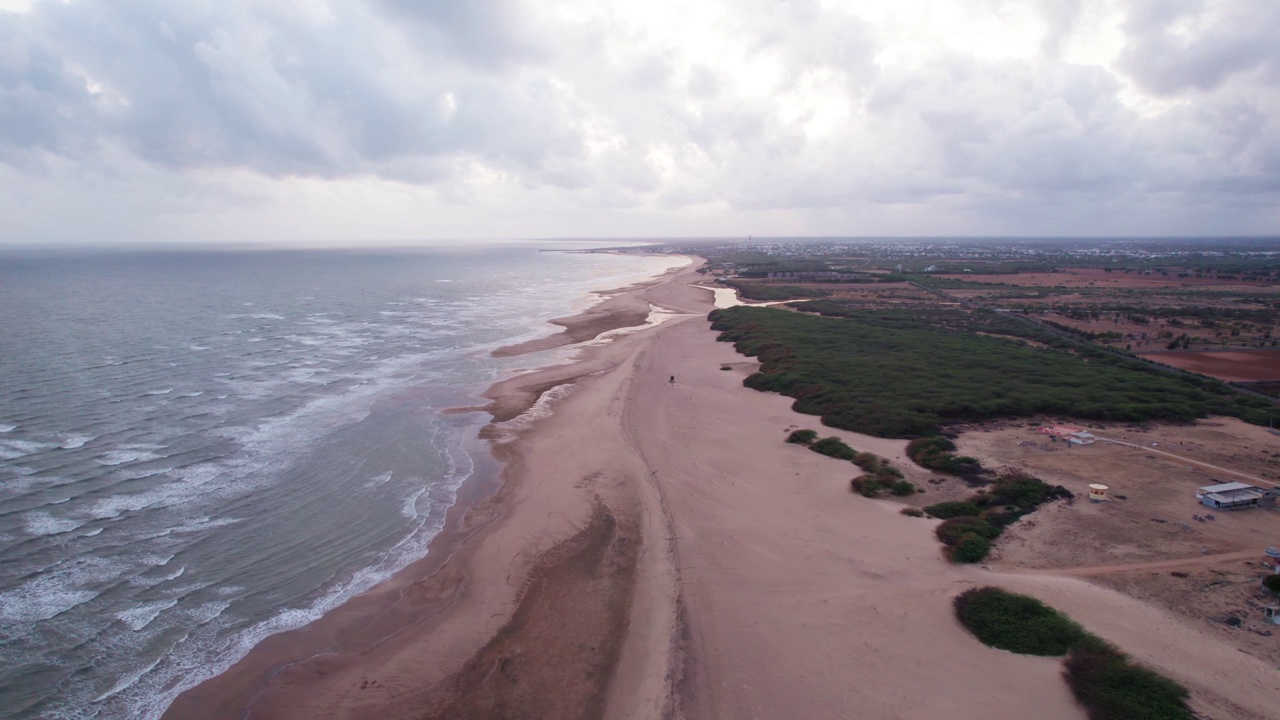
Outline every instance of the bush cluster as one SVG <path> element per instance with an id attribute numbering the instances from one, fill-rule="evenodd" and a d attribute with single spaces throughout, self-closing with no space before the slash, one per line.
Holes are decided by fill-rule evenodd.
<path id="1" fill-rule="evenodd" d="M 1044 656 L 1066 656 L 1064 676 L 1075 697 L 1087 709 L 1090 720 L 1190 720 L 1194 717 L 1186 705 L 1187 691 L 1177 683 L 1146 668 L 1132 663 L 1122 652 L 1103 640 L 1088 633 L 1067 616 L 1033 598 L 990 587 L 970 589 L 955 598 L 954 606 L 958 620 L 984 644 L 1017 653 Z"/>
<path id="2" fill-rule="evenodd" d="M 1098 638 L 1089 636 L 1075 646 L 1065 661 L 1065 677 L 1077 701 L 1087 709 L 1090 720 L 1191 720 L 1195 717 L 1186 705 L 1187 690 L 1174 681 L 1149 669 L 1133 663 L 1119 650 Z"/>
<path id="3" fill-rule="evenodd" d="M 821 454 L 838 459 L 853 461 L 857 454 L 856 451 L 840 439 L 834 436 L 821 439 L 809 445 L 810 449 Z"/>
<path id="4" fill-rule="evenodd" d="M 929 436 L 915 439 L 908 444 L 906 451 L 909 458 L 919 466 L 942 473 L 959 476 L 980 474 L 985 471 L 976 459 L 965 456 L 956 456 L 953 452 L 956 448 L 955 444 L 947 438 L 939 436 Z"/>
<path id="5" fill-rule="evenodd" d="M 1280 574 L 1273 574 L 1264 578 L 1262 584 L 1266 589 L 1280 594 Z"/>
<path id="6" fill-rule="evenodd" d="M 800 429 L 792 432 L 788 437 L 786 442 L 796 444 L 810 445 L 817 440 L 817 435 L 816 431 L 809 429 Z"/>
<path id="7" fill-rule="evenodd" d="M 1058 611 L 1033 598 L 1008 592 L 994 587 L 969 589 L 955 598 L 954 607 L 959 621 L 986 645 L 1017 653 L 1044 656 L 1062 656 L 1085 637 L 1085 631 L 1076 623 Z"/>
<path id="8" fill-rule="evenodd" d="M 931 516 L 945 520 L 935 530 L 936 537 L 946 546 L 949 557 L 955 562 L 966 563 L 980 562 L 989 552 L 991 542 L 997 538 L 1006 527 L 1046 502 L 1060 498 L 1070 498 L 1074 495 L 1063 486 L 1049 486 L 1037 478 L 1020 474 L 1007 474 L 997 478 L 988 489 L 979 492 L 964 501 L 948 501 L 926 506 L 923 510 Z"/>
<path id="9" fill-rule="evenodd" d="M 877 497 L 886 492 L 896 496 L 908 496 L 918 491 L 912 483 L 903 479 L 903 473 L 887 461 L 871 453 L 860 452 L 852 459 L 853 463 L 863 470 L 864 474 L 851 480 L 851 490 L 871 498 Z"/>

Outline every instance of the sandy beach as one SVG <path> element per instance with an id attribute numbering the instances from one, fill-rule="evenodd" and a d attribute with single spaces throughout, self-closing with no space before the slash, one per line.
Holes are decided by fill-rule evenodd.
<path id="1" fill-rule="evenodd" d="M 484 433 L 504 467 L 498 483 L 470 487 L 426 558 L 307 627 L 267 639 L 231 670 L 179 696 L 165 718 L 1073 718 L 1086 718 L 1061 678 L 1061 660 L 1014 655 L 983 646 L 954 620 L 950 599 L 972 585 L 996 584 L 1044 599 L 1143 662 L 1188 686 L 1194 709 L 1211 718 L 1267 718 L 1280 701 L 1275 669 L 1195 625 L 1119 592 L 1072 577 L 1004 568 L 998 572 L 946 563 L 933 533 L 934 521 L 901 516 L 899 503 L 864 499 L 847 489 L 855 468 L 782 441 L 796 427 L 814 428 L 889 459 L 918 482 L 930 476 L 904 458 L 904 442 L 821 428 L 817 418 L 792 412 L 790 399 L 744 388 L 741 380 L 756 367 L 708 329 L 714 293 L 698 286 L 695 265 L 617 292 L 579 318 L 559 320 L 565 333 L 501 351 L 511 355 L 589 340 L 610 329 L 641 326 L 656 307 L 666 321 L 584 346 L 573 361 L 506 377 L 487 392 L 494 421 Z"/>

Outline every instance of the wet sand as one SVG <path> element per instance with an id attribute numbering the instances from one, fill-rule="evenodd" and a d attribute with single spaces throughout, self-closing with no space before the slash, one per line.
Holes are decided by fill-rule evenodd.
<path id="1" fill-rule="evenodd" d="M 993 572 L 945 563 L 929 521 L 904 517 L 893 502 L 868 500 L 847 491 L 855 468 L 782 441 L 792 427 L 820 428 L 816 418 L 793 413 L 788 398 L 747 390 L 741 380 L 756 367 L 709 331 L 712 292 L 689 286 L 701 276 L 688 269 L 623 293 L 675 313 L 668 321 L 583 349 L 576 361 L 507 378 L 488 392 L 498 420 L 486 432 L 506 469 L 494 495 L 454 514 L 426 560 L 301 630 L 268 639 L 229 672 L 181 696 L 167 718 L 548 718 L 552 717 L 683 718 L 1085 718 L 1062 681 L 1060 660 L 1013 655 L 982 646 L 953 620 L 950 598 L 973 584 L 998 584 L 1045 599 L 1134 656 L 1191 687 L 1195 707 L 1216 718 L 1264 718 L 1280 699 L 1273 668 L 1134 598 L 1072 578 Z M 892 458 L 909 474 L 921 473 L 902 459 L 903 443 L 822 428 L 861 449 Z M 551 387 L 556 399 L 547 407 L 532 404 Z"/>

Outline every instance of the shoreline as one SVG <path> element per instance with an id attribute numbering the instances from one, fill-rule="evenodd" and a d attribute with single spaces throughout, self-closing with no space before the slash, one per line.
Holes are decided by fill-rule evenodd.
<path id="1" fill-rule="evenodd" d="M 491 401 L 483 406 L 445 409 L 446 414 L 488 412 L 492 417 L 469 442 L 478 468 L 458 489 L 456 499 L 446 512 L 444 527 L 429 543 L 427 554 L 371 588 L 360 593 L 308 624 L 266 637 L 226 669 L 181 692 L 164 712 L 162 718 L 220 717 L 259 717 L 268 698 L 280 692 L 291 676 L 314 665 L 320 675 L 328 675 L 343 656 L 358 656 L 411 631 L 435 626 L 436 617 L 455 603 L 466 578 L 453 567 L 465 563 L 466 542 L 503 516 L 504 490 L 519 476 L 517 437 L 532 431 L 532 427 L 502 428 L 498 425 L 522 418 L 549 389 L 568 386 L 599 370 L 600 364 L 580 357 L 567 362 L 552 361 L 495 381 L 481 395 Z M 589 341 L 617 330 L 643 329 L 650 315 L 648 301 L 642 316 L 637 310 L 639 293 L 695 266 L 698 259 L 689 257 L 689 262 L 619 288 L 591 291 L 602 298 L 577 314 L 547 321 L 566 328 L 563 332 L 489 351 L 492 357 L 512 357 Z M 601 347 L 582 347 L 578 355 L 589 355 Z M 351 637 L 356 633 L 375 635 L 372 640 Z M 263 717 L 276 717 L 275 709 L 267 709 Z M 551 378 L 540 382 L 529 382 L 532 376 Z"/>
<path id="2" fill-rule="evenodd" d="M 892 460 L 914 481 L 929 475 L 903 457 L 904 443 L 823 427 L 818 418 L 792 412 L 790 398 L 751 390 L 741 383 L 758 365 L 715 338 L 706 319 L 714 294 L 689 266 L 630 293 L 682 316 L 583 348 L 572 361 L 501 378 L 486 396 L 527 410 L 552 387 L 554 412 L 518 414 L 485 427 L 495 455 L 505 463 L 496 491 L 464 512 L 450 508 L 452 534 L 418 578 L 398 577 L 321 619 L 309 640 L 292 645 L 303 662 L 271 665 L 226 680 L 227 697 L 207 687 L 205 703 L 192 696 L 192 713 L 166 716 L 261 718 L 628 717 L 699 718 L 778 717 L 956 718 L 1017 717 L 1084 720 L 1063 680 L 1060 659 L 1019 656 L 983 646 L 955 621 L 950 601 L 961 589 L 991 584 L 1041 598 L 1126 652 L 1191 688 L 1196 710 L 1220 718 L 1264 719 L 1275 703 L 1274 668 L 1146 602 L 1074 577 L 953 565 L 943 558 L 933 532 L 936 521 L 904 517 L 894 501 L 868 500 L 848 491 L 851 467 L 783 441 L 790 429 L 811 427 Z"/>

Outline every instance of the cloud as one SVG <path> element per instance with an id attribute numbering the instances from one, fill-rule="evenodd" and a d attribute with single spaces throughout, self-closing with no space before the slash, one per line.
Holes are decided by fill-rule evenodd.
<path id="1" fill-rule="evenodd" d="M 1134 4 L 1124 24 L 1129 36 L 1120 57 L 1119 67 L 1130 75 L 1147 91 L 1162 95 L 1173 95 L 1192 90 L 1209 91 L 1216 89 L 1234 75 L 1260 70 L 1264 81 L 1273 85 L 1280 76 L 1280 43 L 1275 35 L 1280 25 L 1280 4 L 1263 0 L 1223 0 L 1216 2 L 1145 0 Z"/>
<path id="2" fill-rule="evenodd" d="M 1183 0 L 1119 3 L 1109 0 L 822 2 L 648 0 L 497 0 L 488 3 L 330 0 L 44 0 L 19 13 L 0 12 L 0 205 L 8 222 L 0 241 L 80 235 L 85 228 L 120 228 L 119 233 L 207 232 L 215 216 L 219 232 L 368 236 L 369 222 L 335 220 L 377 206 L 379 234 L 412 238 L 469 228 L 478 235 L 648 234 L 662 232 L 822 233 L 1025 232 L 1053 226 L 1057 235 L 1147 225 L 1149 231 L 1257 231 L 1275 220 L 1280 162 L 1280 98 L 1274 90 L 1280 62 L 1267 31 L 1280 23 L 1280 7 L 1268 0 Z M 59 231 L 58 211 L 72 205 L 86 218 Z M 1184 208 L 1201 208 L 1189 223 Z"/>

